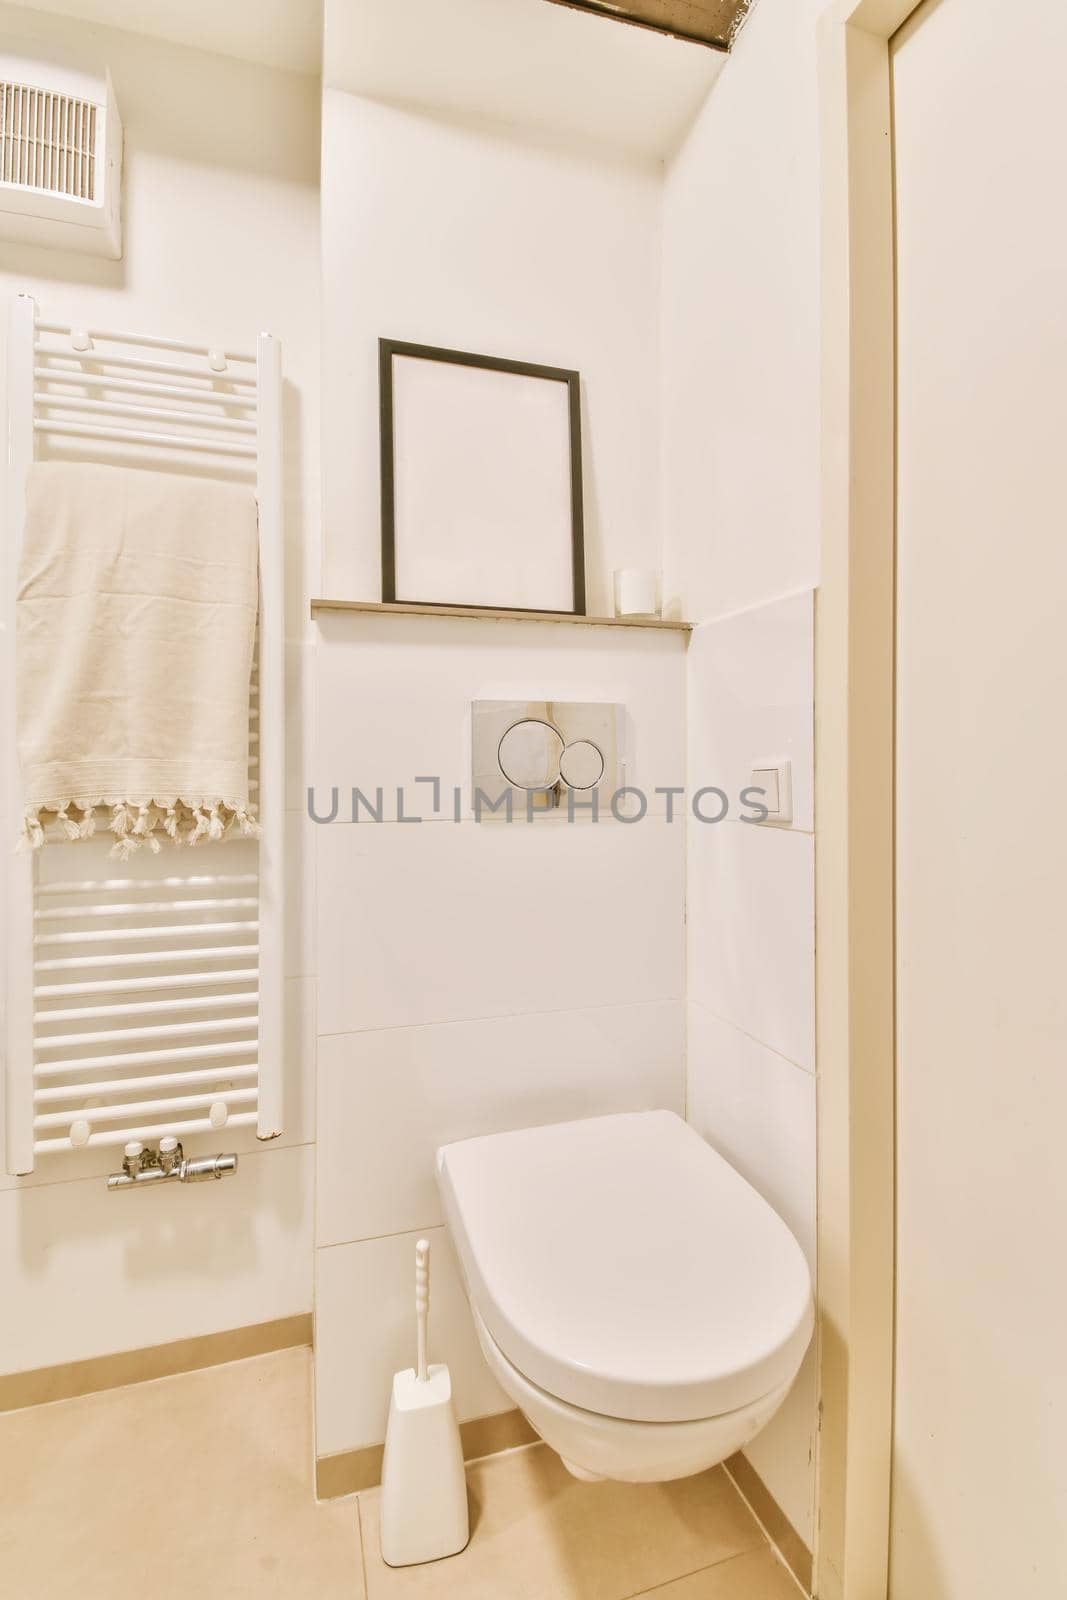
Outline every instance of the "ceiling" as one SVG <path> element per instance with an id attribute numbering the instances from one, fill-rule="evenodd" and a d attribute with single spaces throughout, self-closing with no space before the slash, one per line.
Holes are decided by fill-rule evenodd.
<path id="1" fill-rule="evenodd" d="M 323 65 L 321 0 L 12 0 L 29 9 L 52 12 L 262 64 L 323 76 L 330 87 L 452 116 L 486 120 L 547 135 L 592 142 L 632 156 L 661 159 L 673 152 L 728 58 L 713 49 L 543 0 L 325 0 L 326 34 Z"/>
<path id="2" fill-rule="evenodd" d="M 322 8 L 319 0 L 11 0 L 28 9 L 51 12 L 253 62 L 317 75 L 320 69 Z M 347 4 L 359 4 L 362 0 L 343 0 Z"/>
<path id="3" fill-rule="evenodd" d="M 633 155 L 661 158 L 672 153 L 728 58 L 709 48 L 539 0 L 327 0 L 324 66 L 325 84 L 350 92 L 463 117 L 476 117 L 545 133 L 596 142 Z"/>

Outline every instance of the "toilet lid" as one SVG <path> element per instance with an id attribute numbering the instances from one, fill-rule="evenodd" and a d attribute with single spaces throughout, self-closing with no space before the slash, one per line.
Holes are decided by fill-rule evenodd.
<path id="1" fill-rule="evenodd" d="M 499 1349 L 528 1379 L 562 1400 L 600 1414 L 638 1421 L 683 1421 L 717 1416 L 755 1401 L 795 1376 L 814 1324 L 810 1275 L 802 1249 L 778 1214 L 691 1128 L 670 1111 L 619 1115 L 477 1138 L 443 1147 L 438 1156 L 440 1188 L 472 1299 Z"/>

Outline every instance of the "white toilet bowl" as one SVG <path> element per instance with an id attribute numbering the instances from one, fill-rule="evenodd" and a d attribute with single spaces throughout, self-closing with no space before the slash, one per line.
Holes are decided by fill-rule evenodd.
<path id="1" fill-rule="evenodd" d="M 649 1481 L 688 1476 L 727 1458 L 763 1428 L 790 1390 L 811 1336 L 813 1315 L 810 1275 L 801 1249 L 782 1220 L 723 1159 L 674 1113 L 650 1111 L 493 1135 L 441 1148 L 437 1175 L 483 1351 L 492 1373 L 541 1436 L 578 1477 Z"/>

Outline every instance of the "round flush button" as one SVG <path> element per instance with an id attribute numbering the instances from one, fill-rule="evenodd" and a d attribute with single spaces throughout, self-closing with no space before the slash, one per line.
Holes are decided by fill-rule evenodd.
<path id="1" fill-rule="evenodd" d="M 567 746 L 560 757 L 560 775 L 569 788 L 581 790 L 594 787 L 604 775 L 605 763 L 601 750 L 589 740 L 579 740 Z"/>
<path id="2" fill-rule="evenodd" d="M 524 719 L 507 730 L 501 739 L 498 749 L 498 764 L 508 783 L 525 790 L 548 790 L 556 784 L 560 775 L 560 763 L 564 750 L 564 741 L 556 729 L 549 724 L 536 719 Z"/>

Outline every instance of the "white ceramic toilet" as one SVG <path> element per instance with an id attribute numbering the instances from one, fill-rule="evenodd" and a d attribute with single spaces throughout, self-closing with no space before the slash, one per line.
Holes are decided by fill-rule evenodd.
<path id="1" fill-rule="evenodd" d="M 649 1481 L 687 1476 L 727 1458 L 761 1430 L 786 1397 L 811 1337 L 814 1314 L 809 1270 L 800 1246 L 779 1216 L 697 1133 L 669 1111 L 617 1115 L 475 1138 L 443 1147 L 438 1154 L 438 1180 L 485 1358 L 495 1378 L 577 1477 Z"/>

